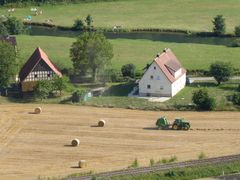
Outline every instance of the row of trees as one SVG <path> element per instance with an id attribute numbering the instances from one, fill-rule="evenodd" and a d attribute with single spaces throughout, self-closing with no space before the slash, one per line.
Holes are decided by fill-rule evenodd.
<path id="1" fill-rule="evenodd" d="M 74 30 L 84 31 L 84 30 L 88 31 L 92 31 L 94 29 L 93 24 L 93 19 L 91 15 L 88 15 L 85 19 L 84 21 L 80 19 L 79 18 L 75 20 L 72 28 Z"/>
<path id="2" fill-rule="evenodd" d="M 213 33 L 214 31 L 215 35 L 220 36 L 225 34 L 226 28 L 225 17 L 224 19 L 223 15 L 218 15 L 215 17 L 214 18 L 212 22 L 214 26 L 213 29 Z M 235 25 L 235 30 L 234 32 L 236 36 L 240 36 L 240 25 L 236 26 Z"/>

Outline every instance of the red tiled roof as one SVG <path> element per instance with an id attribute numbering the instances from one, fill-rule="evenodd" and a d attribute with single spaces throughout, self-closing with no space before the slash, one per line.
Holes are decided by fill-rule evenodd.
<path id="1" fill-rule="evenodd" d="M 17 45 L 16 38 L 15 36 L 0 36 L 0 41 L 4 41 L 10 43 L 12 46 L 16 46 Z"/>
<path id="2" fill-rule="evenodd" d="M 175 81 L 185 73 L 186 73 L 186 71 L 181 65 L 181 64 L 172 51 L 168 48 L 169 49 L 164 49 L 163 53 L 156 57 L 154 61 L 156 62 L 156 63 L 160 68 L 166 76 L 167 77 L 169 81 L 173 83 Z M 182 74 L 175 78 L 174 75 L 174 73 L 180 69 L 182 68 Z"/>
<path id="3" fill-rule="evenodd" d="M 44 51 L 39 47 L 38 47 L 31 56 L 22 68 L 19 74 L 20 81 L 22 82 L 32 71 L 37 64 L 42 60 L 59 76 L 60 76 L 61 78 L 62 74 L 60 71 L 52 62 L 48 57 Z"/>

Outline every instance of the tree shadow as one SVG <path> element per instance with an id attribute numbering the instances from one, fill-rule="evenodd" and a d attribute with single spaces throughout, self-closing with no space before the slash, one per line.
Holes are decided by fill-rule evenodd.
<path id="1" fill-rule="evenodd" d="M 144 39 L 154 41 L 158 41 L 172 43 L 189 43 L 200 44 L 219 45 L 223 45 L 232 48 L 231 46 L 232 42 L 237 38 L 228 36 L 217 37 L 211 32 L 203 32 L 197 35 L 191 35 L 183 33 L 175 32 L 133 32 L 125 33 L 107 32 L 103 34 L 109 39 L 129 39 L 133 40 Z M 30 35 L 35 36 L 46 36 L 71 37 L 76 37 L 83 33 L 83 32 L 79 31 L 67 30 L 63 30 L 55 28 L 36 26 L 31 26 L 31 28 L 29 31 Z"/>
<path id="2" fill-rule="evenodd" d="M 122 84 L 114 85 L 107 89 L 103 94 L 105 96 L 127 96 L 129 92 L 130 93 L 133 89 L 135 85 L 136 87 L 136 84 L 134 83 L 124 83 Z"/>
<path id="3" fill-rule="evenodd" d="M 191 84 L 188 86 L 193 87 L 198 87 L 196 88 L 205 87 L 217 87 L 217 84 L 213 82 L 195 82 Z"/>

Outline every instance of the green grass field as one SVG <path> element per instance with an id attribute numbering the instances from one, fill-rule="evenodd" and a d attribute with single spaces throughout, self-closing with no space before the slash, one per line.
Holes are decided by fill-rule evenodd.
<path id="1" fill-rule="evenodd" d="M 192 99 L 193 92 L 197 91 L 201 88 L 206 88 L 210 95 L 210 96 L 215 98 L 217 106 L 216 105 L 216 110 L 221 111 L 232 111 L 239 110 L 240 106 L 234 105 L 228 98 L 237 92 L 238 81 L 230 81 L 219 86 L 216 85 L 216 83 L 211 81 L 212 82 L 198 82 L 194 83 L 189 86 L 187 86 L 175 96 L 169 100 L 163 103 L 154 102 L 150 102 L 144 99 L 136 98 L 132 98 L 126 97 L 132 89 L 133 85 L 131 84 L 120 84 L 117 86 L 113 86 L 108 93 L 100 97 L 95 97 L 84 103 L 86 105 L 101 107 L 107 107 L 124 108 L 131 109 L 152 110 L 157 110 L 155 111 L 164 110 L 194 110 Z"/>
<path id="2" fill-rule="evenodd" d="M 240 68 L 240 48 L 233 48 L 222 45 L 201 44 L 195 43 L 184 43 L 156 41 L 137 39 L 139 40 L 119 39 L 109 40 L 113 44 L 114 50 L 114 57 L 112 61 L 112 65 L 114 69 L 120 69 L 122 65 L 129 63 L 135 64 L 138 70 L 141 70 L 146 64 L 151 62 L 157 53 L 162 51 L 166 47 L 170 47 L 182 63 L 185 68 L 190 69 L 203 69 L 207 70 L 210 64 L 217 60 L 224 61 L 228 61 L 232 63 L 236 68 Z M 24 63 L 30 56 L 33 52 L 36 47 L 40 46 L 57 65 L 60 68 L 71 67 L 72 65 L 69 55 L 69 51 L 71 44 L 76 40 L 73 38 L 60 37 L 48 36 L 33 36 L 21 35 L 17 36 L 17 40 L 19 51 L 19 57 L 21 62 Z"/>
<path id="3" fill-rule="evenodd" d="M 49 5 L 42 6 L 37 8 L 43 10 L 43 15 L 33 16 L 33 21 L 38 22 L 43 22 L 47 19 L 52 19 L 54 24 L 66 26 L 72 26 L 73 22 L 76 18 L 84 18 L 90 13 L 94 19 L 94 25 L 98 27 L 112 27 L 116 25 L 120 25 L 125 28 L 165 28 L 184 29 L 196 31 L 212 31 L 212 26 L 211 19 L 218 14 L 222 14 L 226 18 L 227 32 L 233 32 L 234 27 L 240 24 L 240 18 L 239 14 L 240 4 L 239 0 L 203 0 L 199 1 L 193 0 L 181 0 L 183 1 L 173 0 L 169 1 L 163 0 L 127 0 L 129 1 L 107 2 L 86 3 L 76 4 L 70 4 L 53 6 Z M 23 20 L 27 15 L 31 15 L 30 7 L 24 8 L 17 8 L 15 13 L 11 14 Z M 3 14 L 8 15 L 7 8 L 0 8 L 0 15 Z"/>

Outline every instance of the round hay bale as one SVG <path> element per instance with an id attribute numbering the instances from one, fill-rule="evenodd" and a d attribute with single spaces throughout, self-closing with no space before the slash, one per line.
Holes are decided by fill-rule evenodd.
<path id="1" fill-rule="evenodd" d="M 106 123 L 105 120 L 100 120 L 98 123 L 99 128 L 100 127 L 104 127 Z"/>
<path id="2" fill-rule="evenodd" d="M 36 114 L 40 114 L 42 112 L 42 108 L 41 107 L 37 107 L 36 109 L 35 107 L 34 113 Z"/>
<path id="3" fill-rule="evenodd" d="M 79 168 L 83 168 L 87 166 L 86 160 L 80 160 L 79 163 Z"/>
<path id="4" fill-rule="evenodd" d="M 78 139 L 73 139 L 71 143 L 73 147 L 74 146 L 79 146 L 80 142 L 80 140 Z"/>

